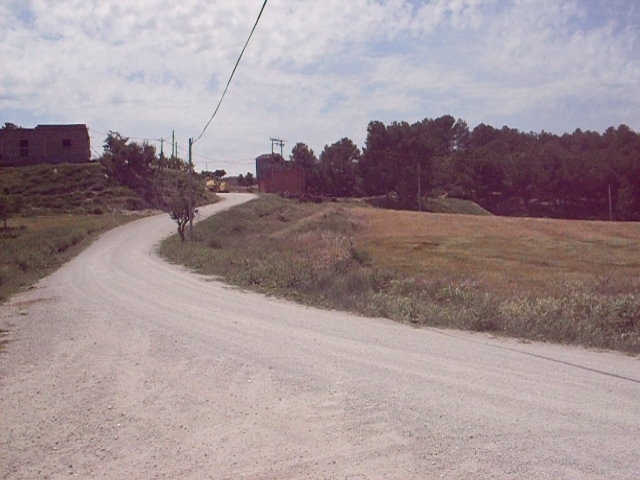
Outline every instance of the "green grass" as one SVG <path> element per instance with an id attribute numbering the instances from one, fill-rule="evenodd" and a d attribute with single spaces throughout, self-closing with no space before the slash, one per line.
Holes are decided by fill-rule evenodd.
<path id="1" fill-rule="evenodd" d="M 40 215 L 44 213 L 60 212 L 81 214 L 85 213 L 94 214 L 110 213 L 119 210 L 124 210 L 127 199 L 140 197 L 137 193 L 110 180 L 104 167 L 96 162 L 84 164 L 67 164 L 51 165 L 45 164 L 26 167 L 0 167 L 0 191 L 7 195 L 18 196 L 21 200 L 23 215 Z"/>
<path id="2" fill-rule="evenodd" d="M 20 213 L 9 219 L 7 229 L 0 228 L 0 302 L 5 301 L 10 295 L 27 287 L 57 268 L 79 251 L 101 232 L 134 218 L 123 213 L 150 207 L 142 193 L 121 185 L 111 179 L 102 165 L 96 162 L 82 164 L 45 164 L 21 167 L 0 167 L 0 194 L 19 199 Z"/>
<path id="3" fill-rule="evenodd" d="M 577 344 L 640 354 L 640 299 L 639 292 L 640 224 L 625 223 L 583 222 L 391 211 L 362 206 L 361 202 L 306 204 L 267 195 L 196 225 L 194 242 L 182 244 L 175 236 L 162 243 L 160 253 L 173 262 L 184 264 L 202 273 L 219 276 L 232 284 L 326 308 L 334 308 L 374 316 L 381 316 L 418 326 L 428 325 L 485 331 L 527 339 Z"/>
<path id="4" fill-rule="evenodd" d="M 487 216 L 492 214 L 473 201 L 454 198 L 430 198 L 426 200 L 426 211 L 434 213 L 450 213 L 457 214 L 480 215 Z"/>
<path id="5" fill-rule="evenodd" d="M 142 212 L 163 207 L 175 189 L 182 172 L 165 169 L 161 182 L 159 172 L 151 168 L 148 176 L 137 191 L 119 183 L 110 177 L 106 168 L 98 162 L 81 164 L 45 164 L 21 167 L 0 167 L 0 195 L 18 199 L 21 206 L 20 213 L 9 219 L 7 230 L 0 225 L 0 302 L 6 300 L 8 296 L 28 286 L 57 268 L 90 242 L 97 234 L 136 217 L 129 215 L 131 211 Z M 206 192 L 196 198 L 198 204 L 208 203 L 216 200 L 214 195 Z"/>
<path id="6" fill-rule="evenodd" d="M 488 216 L 492 214 L 473 201 L 443 196 L 439 196 L 435 198 L 429 198 L 424 201 L 422 205 L 422 210 L 426 212 L 437 213 L 449 213 Z M 365 202 L 373 206 L 385 209 L 399 210 L 406 211 L 400 204 L 397 196 L 391 194 L 365 198 Z"/>
<path id="7" fill-rule="evenodd" d="M 130 215 L 72 215 L 67 214 L 36 217 L 18 218 L 10 222 L 10 227 L 5 230 L 0 227 L 0 302 L 5 301 L 11 295 L 31 285 L 41 278 L 54 271 L 85 247 L 101 233 L 116 226 L 136 218 Z"/>

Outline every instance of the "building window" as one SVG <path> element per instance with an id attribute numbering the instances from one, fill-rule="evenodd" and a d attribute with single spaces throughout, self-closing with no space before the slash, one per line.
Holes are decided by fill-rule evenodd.
<path id="1" fill-rule="evenodd" d="M 71 147 L 71 139 L 63 139 L 62 141 L 62 145 L 65 147 Z"/>
<path id="2" fill-rule="evenodd" d="M 29 155 L 29 149 L 28 151 L 29 141 L 27 140 L 20 140 L 20 157 L 28 157 Z"/>

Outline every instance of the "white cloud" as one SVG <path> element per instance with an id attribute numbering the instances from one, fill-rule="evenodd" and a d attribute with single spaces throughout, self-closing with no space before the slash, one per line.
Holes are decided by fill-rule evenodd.
<path id="1" fill-rule="evenodd" d="M 594 2 L 555 0 L 351 0 L 271 0 L 241 63 L 219 114 L 195 149 L 198 153 L 225 163 L 220 166 L 237 174 L 253 168 L 252 158 L 270 148 L 269 136 L 286 137 L 289 149 L 298 141 L 305 141 L 319 154 L 323 146 L 346 136 L 363 145 L 368 120 L 416 120 L 448 114 L 464 118 L 472 126 L 480 122 L 509 125 L 526 130 L 570 131 L 576 128 L 601 129 L 624 122 L 640 130 L 640 100 L 636 92 L 640 71 L 638 48 L 640 18 L 634 1 Z M 118 130 L 129 137 L 167 138 L 174 128 L 183 146 L 188 136 L 197 136 L 209 118 L 263 1 L 150 0 L 130 1 L 31 0 L 0 3 L 0 59 L 0 121 L 87 122 L 95 131 Z"/>

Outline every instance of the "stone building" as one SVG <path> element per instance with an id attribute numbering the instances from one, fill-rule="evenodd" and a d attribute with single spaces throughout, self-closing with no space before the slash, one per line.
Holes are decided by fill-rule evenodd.
<path id="1" fill-rule="evenodd" d="M 39 125 L 34 128 L 8 127 L 0 129 L 0 166 L 20 166 L 47 163 L 55 164 L 60 163 L 81 163 L 90 161 L 90 140 L 87 126 L 83 124 L 72 124 L 70 125 Z"/>

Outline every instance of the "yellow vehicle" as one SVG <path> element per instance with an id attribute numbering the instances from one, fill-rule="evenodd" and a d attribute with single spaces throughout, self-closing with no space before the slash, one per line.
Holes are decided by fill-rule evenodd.
<path id="1" fill-rule="evenodd" d="M 227 183 L 218 178 L 211 178 L 206 181 L 206 187 L 209 191 L 217 193 L 228 193 Z"/>

